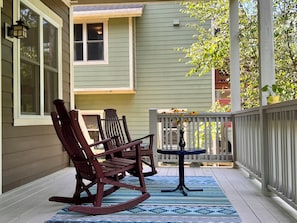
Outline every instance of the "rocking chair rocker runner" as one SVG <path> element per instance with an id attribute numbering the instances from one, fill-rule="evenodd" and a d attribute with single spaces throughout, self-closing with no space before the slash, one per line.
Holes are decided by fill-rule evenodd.
<path id="1" fill-rule="evenodd" d="M 64 100 L 59 99 L 54 101 L 57 112 L 52 112 L 51 115 L 56 132 L 59 138 L 73 163 L 76 170 L 76 188 L 73 197 L 52 197 L 48 199 L 51 201 L 70 203 L 74 203 L 75 205 L 70 206 L 69 210 L 93 215 L 114 213 L 131 208 L 142 202 L 151 196 L 146 190 L 144 179 L 142 172 L 142 166 L 140 152 L 140 148 L 141 140 L 137 141 L 115 148 L 111 148 L 111 139 L 106 139 L 96 143 L 89 145 L 84 136 L 79 124 L 78 111 L 73 110 L 68 113 L 64 105 Z M 114 192 L 120 188 L 124 188 L 139 191 L 140 195 L 135 198 L 122 203 L 106 206 L 102 206 L 102 201 L 104 197 Z M 125 171 L 134 171 L 138 173 L 139 185 L 133 185 L 126 183 L 120 181 Z M 122 151 L 132 146 L 136 148 L 136 160 L 131 160 L 113 155 Z M 100 144 L 104 145 L 105 151 L 99 154 L 93 154 L 91 147 Z M 96 193 L 92 194 L 90 188 L 96 184 Z M 87 205 L 81 205 L 84 203 L 93 203 L 93 206 Z M 103 186 L 112 185 L 107 189 Z M 83 192 L 87 196 L 82 196 Z"/>
<path id="2" fill-rule="evenodd" d="M 150 167 L 150 171 L 142 173 L 146 176 L 151 176 L 157 173 L 155 166 L 153 154 L 153 139 L 154 135 L 150 134 L 136 140 L 132 140 L 129 132 L 127 123 L 125 115 L 120 120 L 118 117 L 115 109 L 105 109 L 104 112 L 105 117 L 104 119 L 98 116 L 98 126 L 100 135 L 102 139 L 113 138 L 112 142 L 114 146 L 118 146 L 133 142 L 139 140 L 146 140 L 149 142 L 146 144 L 141 144 L 141 159 L 143 163 Z M 122 151 L 121 156 L 130 159 L 134 159 L 136 154 L 135 155 L 135 150 L 134 146 Z M 131 175 L 137 176 L 137 172 L 130 172 Z"/>

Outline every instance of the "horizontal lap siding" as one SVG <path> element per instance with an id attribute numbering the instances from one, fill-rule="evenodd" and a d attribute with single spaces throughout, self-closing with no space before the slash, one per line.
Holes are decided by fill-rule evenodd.
<path id="1" fill-rule="evenodd" d="M 96 88 L 110 88 L 129 87 L 129 47 L 128 42 L 129 38 L 128 27 L 128 18 L 117 18 L 115 19 L 109 19 L 108 24 L 108 64 L 92 65 L 75 65 L 74 69 L 75 77 L 75 89 Z"/>
<path id="2" fill-rule="evenodd" d="M 136 19 L 136 29 L 135 33 L 136 39 L 136 69 L 135 78 L 136 95 L 76 95 L 76 106 L 81 109 L 96 110 L 104 109 L 110 107 L 116 108 L 119 114 L 125 114 L 127 117 L 129 128 L 133 137 L 138 137 L 148 133 L 149 125 L 149 108 L 187 108 L 188 110 L 203 111 L 207 111 L 211 107 L 212 97 L 212 81 L 211 74 L 200 77 L 195 76 L 189 77 L 185 76 L 191 67 L 183 63 L 179 62 L 179 58 L 183 58 L 184 54 L 175 51 L 177 47 L 188 46 L 195 41 L 192 36 L 195 32 L 185 26 L 191 21 L 186 16 L 180 13 L 181 6 L 177 3 L 159 3 L 155 4 L 146 4 L 142 16 Z M 173 26 L 173 20 L 180 19 L 180 26 L 177 27 Z"/>
<path id="3" fill-rule="evenodd" d="M 13 77 L 12 42 L 2 38 L 2 118 L 3 131 L 2 152 L 3 165 L 2 169 L 3 173 L 3 192 L 7 191 L 56 171 L 69 165 L 69 160 L 58 139 L 52 125 L 46 126 L 13 126 Z M 70 98 L 70 87 L 69 70 L 70 66 L 69 47 L 69 22 L 68 18 L 69 14 L 68 8 L 59 0 L 47 0 L 45 4 L 57 13 L 63 20 L 63 34 L 62 32 L 63 44 L 63 97 L 68 105 Z M 4 0 L 4 6 L 2 10 L 2 24 L 6 22 L 11 25 L 12 17 L 12 0 Z"/>

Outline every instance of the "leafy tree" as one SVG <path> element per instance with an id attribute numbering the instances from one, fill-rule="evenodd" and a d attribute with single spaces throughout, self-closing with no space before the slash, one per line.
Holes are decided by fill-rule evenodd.
<path id="1" fill-rule="evenodd" d="M 229 72 L 229 38 L 224 38 L 229 35 L 229 24 L 227 13 L 228 15 L 228 4 L 224 4 L 225 0 L 209 0 L 211 1 L 188 2 L 180 3 L 185 7 L 182 12 L 189 15 L 191 18 L 195 18 L 198 23 L 187 24 L 190 27 L 196 29 L 197 33 L 194 37 L 197 40 L 188 48 L 178 48 L 186 54 L 186 58 L 191 59 L 186 62 L 194 66 L 187 73 L 188 77 L 194 74 L 203 75 L 209 72 L 213 68 L 219 68 L 228 72 Z"/>
<path id="2" fill-rule="evenodd" d="M 285 94 L 281 95 L 283 100 L 297 99 L 297 75 L 297 34 L 297 0 L 274 0 L 274 27 L 275 49 L 275 57 L 276 75 L 277 83 L 279 83 L 285 91 Z"/>
<path id="3" fill-rule="evenodd" d="M 200 76 L 206 74 L 214 68 L 229 72 L 230 51 L 229 32 L 229 0 L 208 0 L 210 1 L 187 2 L 181 3 L 184 7 L 181 11 L 200 22 L 189 24 L 189 26 L 196 29 L 197 33 L 195 42 L 188 48 L 178 48 L 185 53 L 186 63 L 193 65 L 186 76 L 196 75 Z M 276 82 L 286 90 L 284 95 L 282 95 L 282 100 L 289 100 L 297 97 L 296 85 L 297 63 L 296 51 L 297 45 L 296 32 L 297 26 L 297 0 L 290 1 L 274 0 L 275 51 L 276 71 Z M 250 108 L 259 106 L 259 95 L 258 86 L 259 80 L 258 47 L 257 6 L 257 1 L 240 0 L 239 16 L 240 32 L 239 36 L 240 40 L 240 80 L 242 108 Z"/>

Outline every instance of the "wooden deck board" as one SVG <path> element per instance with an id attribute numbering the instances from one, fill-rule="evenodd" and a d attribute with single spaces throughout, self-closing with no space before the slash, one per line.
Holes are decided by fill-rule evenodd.
<path id="1" fill-rule="evenodd" d="M 185 167 L 185 176 L 213 176 L 217 181 L 220 186 L 245 223 L 297 223 L 297 212 L 291 208 L 287 208 L 278 198 L 264 196 L 255 180 L 249 178 L 245 172 L 234 168 L 210 167 Z M 75 185 L 74 168 L 67 168 L 53 174 L 11 191 L 7 192 L 0 196 L 0 222 L 11 223 L 41 223 L 53 216 L 58 210 L 65 206 L 64 204 L 47 201 L 49 197 L 55 195 L 71 196 Z M 163 176 L 174 176 L 178 175 L 178 168 L 170 166 L 166 167 L 158 167 L 158 175 Z"/>
<path id="2" fill-rule="evenodd" d="M 230 172 L 229 170 L 221 169 L 219 170 L 211 171 L 221 187 L 224 192 L 232 204 L 236 209 L 240 215 L 242 219 L 247 219 L 251 222 L 257 223 L 260 222 L 257 217 L 258 216 L 254 215 L 253 210 L 251 209 L 243 198 L 239 191 L 237 190 L 238 186 L 235 181 L 237 177 L 232 176 L 228 176 L 228 172 Z"/>

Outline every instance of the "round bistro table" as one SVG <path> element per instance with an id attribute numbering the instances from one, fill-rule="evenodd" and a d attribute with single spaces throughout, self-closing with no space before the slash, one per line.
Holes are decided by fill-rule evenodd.
<path id="1" fill-rule="evenodd" d="M 157 152 L 161 154 L 177 155 L 178 157 L 179 177 L 179 183 L 175 189 L 169 189 L 161 190 L 161 192 L 173 192 L 178 190 L 185 196 L 187 196 L 187 193 L 185 191 L 185 189 L 189 191 L 203 191 L 203 189 L 202 188 L 194 189 L 190 189 L 185 185 L 184 166 L 184 156 L 187 155 L 192 155 L 206 153 L 206 150 L 204 149 L 196 149 L 184 150 L 182 146 L 180 149 L 176 150 L 162 150 L 158 149 Z"/>

